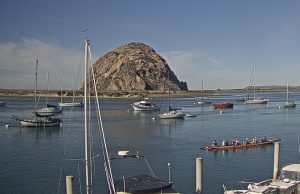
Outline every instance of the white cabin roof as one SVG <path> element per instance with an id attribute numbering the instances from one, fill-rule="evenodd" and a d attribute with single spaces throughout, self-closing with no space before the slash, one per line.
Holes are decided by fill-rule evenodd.
<path id="1" fill-rule="evenodd" d="M 292 164 L 287 166 L 281 169 L 284 171 L 297 172 L 300 172 L 300 164 Z"/>

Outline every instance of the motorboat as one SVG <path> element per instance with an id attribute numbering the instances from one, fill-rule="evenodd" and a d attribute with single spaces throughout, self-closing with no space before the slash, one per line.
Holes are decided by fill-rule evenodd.
<path id="1" fill-rule="evenodd" d="M 225 102 L 221 103 L 213 104 L 214 109 L 226 109 L 233 108 L 233 105 L 235 104 L 227 102 Z"/>
<path id="2" fill-rule="evenodd" d="M 174 184 L 170 179 L 168 181 L 157 178 L 149 163 L 144 156 L 137 154 L 139 153 L 132 155 L 128 155 L 129 151 L 118 151 L 118 156 L 110 158 L 110 161 L 123 159 L 127 159 L 140 160 L 144 162 L 150 172 L 147 175 L 146 173 L 129 177 L 128 177 L 121 179 L 115 181 L 115 186 L 116 194 L 137 194 L 152 193 L 150 194 L 157 193 L 170 193 L 164 191 L 172 189 L 173 190 L 172 194 L 179 194 L 170 187 Z"/>
<path id="3" fill-rule="evenodd" d="M 237 189 L 228 189 L 228 187 L 224 186 L 224 194 L 300 194 L 300 164 L 291 164 L 286 166 L 281 169 L 281 173 L 279 179 L 269 179 L 261 182 L 255 183 L 247 183 L 246 181 L 246 185 L 245 188 Z"/>
<path id="4" fill-rule="evenodd" d="M 199 105 L 211 104 L 213 102 L 209 99 L 207 98 L 203 98 L 196 103 Z"/>
<path id="5" fill-rule="evenodd" d="M 135 111 L 155 111 L 160 109 L 161 108 L 157 106 L 153 103 L 151 101 L 149 98 L 144 98 L 143 100 L 136 102 L 133 103 L 132 106 Z"/>

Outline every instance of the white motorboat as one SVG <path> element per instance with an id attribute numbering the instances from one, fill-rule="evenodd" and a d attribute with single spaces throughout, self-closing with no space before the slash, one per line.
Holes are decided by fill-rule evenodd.
<path id="1" fill-rule="evenodd" d="M 160 109 L 161 108 L 155 105 L 155 104 L 151 102 L 149 98 L 144 98 L 144 99 L 138 102 L 134 102 L 132 105 L 133 109 L 136 111 L 155 111 Z"/>
<path id="2" fill-rule="evenodd" d="M 210 104 L 213 102 L 209 99 L 207 98 L 203 98 L 196 103 L 200 105 Z"/>
<path id="3" fill-rule="evenodd" d="M 292 164 L 286 166 L 282 168 L 280 177 L 277 181 L 277 179 L 271 179 L 267 180 L 257 183 L 245 183 L 249 185 L 246 188 L 242 189 L 235 189 L 229 190 L 224 186 L 225 192 L 224 190 L 224 194 L 267 194 L 265 193 L 272 194 L 300 194 L 300 164 Z"/>
<path id="4" fill-rule="evenodd" d="M 252 183 L 241 181 L 235 182 L 239 184 L 234 186 L 236 188 L 227 185 L 223 185 L 224 190 L 224 194 L 300 194 L 300 164 L 293 164 L 287 165 L 281 169 L 279 178 L 278 175 L 279 151 L 279 142 L 276 142 L 274 146 L 274 162 L 273 179 L 266 180 L 256 183 Z M 241 188 L 237 188 L 238 185 Z"/>
<path id="5" fill-rule="evenodd" d="M 253 71 L 251 75 L 251 79 L 249 80 L 253 81 L 252 88 L 253 86 L 253 99 L 249 99 L 245 101 L 245 104 L 267 104 L 269 100 L 270 99 L 267 99 L 263 97 L 256 97 L 256 93 L 255 78 L 255 73 L 256 63 L 254 63 L 253 66 Z"/>

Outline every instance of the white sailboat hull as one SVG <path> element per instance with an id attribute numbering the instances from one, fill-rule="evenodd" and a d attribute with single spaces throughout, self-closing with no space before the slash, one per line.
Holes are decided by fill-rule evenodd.
<path id="1" fill-rule="evenodd" d="M 270 99 L 260 98 L 255 98 L 257 99 L 247 100 L 246 99 L 245 104 L 267 104 L 269 100 Z"/>
<path id="2" fill-rule="evenodd" d="M 167 112 L 165 113 L 159 114 L 159 117 L 162 119 L 175 119 L 184 118 L 185 114 L 184 113 L 172 110 L 172 111 Z"/>
<path id="3" fill-rule="evenodd" d="M 60 122 L 62 122 L 58 119 L 49 119 L 51 120 L 47 119 L 43 119 L 34 118 L 30 119 L 26 119 L 20 120 L 22 128 L 23 127 L 51 127 L 60 126 Z"/>
<path id="4" fill-rule="evenodd" d="M 296 107 L 296 103 L 295 105 L 294 101 L 289 101 L 285 103 L 284 102 L 284 107 L 287 108 L 292 108 Z"/>
<path id="5" fill-rule="evenodd" d="M 5 106 L 6 105 L 6 101 L 2 100 L 0 100 L 0 106 Z"/>
<path id="6" fill-rule="evenodd" d="M 62 111 L 62 109 L 61 108 L 53 107 L 46 107 L 44 108 L 38 109 L 34 112 L 38 113 L 40 116 L 53 116 L 61 113 Z"/>
<path id="7" fill-rule="evenodd" d="M 57 104 L 61 107 L 83 107 L 84 106 L 83 102 L 62 102 Z"/>

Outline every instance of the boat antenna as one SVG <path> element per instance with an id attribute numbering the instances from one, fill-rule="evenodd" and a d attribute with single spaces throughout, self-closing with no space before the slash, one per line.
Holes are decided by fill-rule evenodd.
<path id="1" fill-rule="evenodd" d="M 36 59 L 35 75 L 35 86 L 34 97 L 35 95 L 34 102 L 34 111 L 37 107 L 37 77 L 38 63 L 38 59 Z"/>
<path id="2" fill-rule="evenodd" d="M 299 156 L 300 154 L 300 140 L 298 135 L 298 146 Z"/>
<path id="3" fill-rule="evenodd" d="M 171 182 L 171 178 L 170 169 L 170 163 L 168 163 L 168 171 L 169 183 Z"/>

